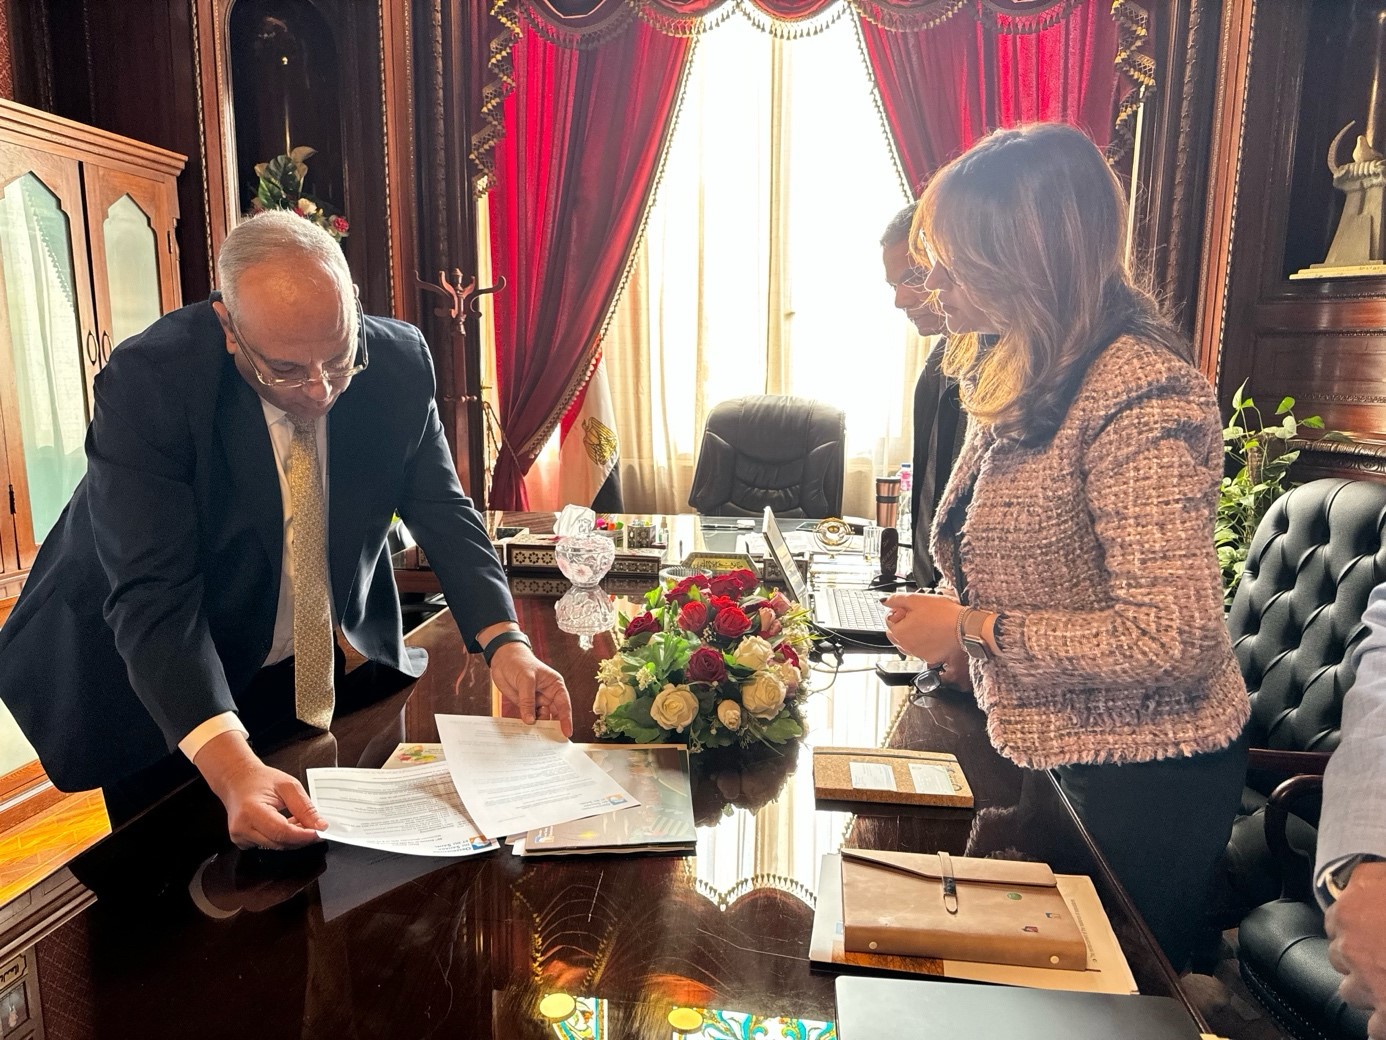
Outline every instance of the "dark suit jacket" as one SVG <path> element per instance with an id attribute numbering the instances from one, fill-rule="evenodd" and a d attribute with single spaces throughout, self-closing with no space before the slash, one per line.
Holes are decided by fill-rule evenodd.
<path id="1" fill-rule="evenodd" d="M 917 381 L 914 395 L 911 512 L 914 578 L 921 589 L 936 585 L 937 574 L 929 553 L 929 535 L 938 505 L 965 438 L 967 422 L 960 405 L 957 383 L 942 373 L 941 366 L 944 344 L 941 340 L 929 354 Z"/>
<path id="2" fill-rule="evenodd" d="M 106 785 L 162 757 L 198 723 L 234 707 L 271 647 L 281 572 L 283 516 L 276 468 L 260 399 L 237 371 L 209 301 L 169 314 L 115 351 L 96 381 L 94 416 L 86 440 L 88 472 L 44 543 L 13 613 L 0 631 L 0 692 L 57 787 L 70 790 Z M 345 637 L 369 659 L 413 677 L 421 674 L 427 657 L 406 650 L 386 534 L 396 511 L 428 554 L 463 636 L 515 616 L 506 580 L 478 514 L 460 488 L 436 409 L 431 358 L 419 330 L 401 322 L 367 317 L 368 369 L 356 377 L 328 414 L 329 565 L 335 610 Z"/>

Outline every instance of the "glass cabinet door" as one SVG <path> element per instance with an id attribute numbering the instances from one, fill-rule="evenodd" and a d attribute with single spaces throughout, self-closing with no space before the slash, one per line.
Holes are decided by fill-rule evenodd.
<path id="1" fill-rule="evenodd" d="M 99 340 L 99 364 L 104 365 L 112 350 L 123 341 L 143 331 L 162 314 L 180 305 L 173 230 L 176 219 L 167 185 L 155 179 L 88 164 L 83 167 Z"/>
<path id="2" fill-rule="evenodd" d="M 0 392 L 5 395 L 2 408 L 10 457 L 9 480 L 15 503 L 14 519 L 20 567 L 27 567 L 85 471 L 84 439 L 87 425 L 89 381 L 98 361 L 99 344 L 93 328 L 77 163 L 0 144 L 0 370 Z"/>

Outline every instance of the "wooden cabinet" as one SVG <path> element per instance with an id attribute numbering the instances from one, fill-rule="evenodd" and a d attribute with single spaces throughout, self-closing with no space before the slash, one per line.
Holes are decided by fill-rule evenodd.
<path id="1" fill-rule="evenodd" d="M 9 102 L 0 101 L 0 449 L 0 476 L 7 484 L 10 521 L 0 526 L 0 600 L 11 598 L 85 469 L 84 438 L 91 411 L 93 379 L 117 345 L 181 303 L 175 230 L 178 214 L 176 182 L 184 157 Z"/>

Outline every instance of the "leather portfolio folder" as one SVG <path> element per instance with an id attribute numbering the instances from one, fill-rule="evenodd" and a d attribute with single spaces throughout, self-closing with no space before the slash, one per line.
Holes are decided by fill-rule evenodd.
<path id="1" fill-rule="evenodd" d="M 1058 888 L 1054 874 L 1046 864 L 1039 863 L 843 848 L 841 852 L 844 950 L 848 951 L 1080 970 L 1086 968 L 1086 949 L 1082 934 Z"/>

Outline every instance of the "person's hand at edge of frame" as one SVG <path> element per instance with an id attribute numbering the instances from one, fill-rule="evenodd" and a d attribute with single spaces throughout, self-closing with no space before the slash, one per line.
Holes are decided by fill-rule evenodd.
<path id="1" fill-rule="evenodd" d="M 194 763 L 227 810 L 229 837 L 241 849 L 293 849 L 320 840 L 319 832 L 328 826 L 297 779 L 262 762 L 239 732 L 225 732 L 210 740 L 198 753 Z"/>
<path id="2" fill-rule="evenodd" d="M 572 709 L 569 693 L 561 675 L 534 655 L 531 649 L 522 642 L 512 642 L 497 649 L 491 663 L 492 678 L 504 698 L 519 709 L 521 719 L 530 724 L 539 719 L 553 719 L 559 721 L 565 737 L 571 739 L 573 732 Z"/>
<path id="3" fill-rule="evenodd" d="M 1368 1036 L 1374 1040 L 1386 1040 L 1386 861 L 1362 862 L 1355 867 L 1343 892 L 1325 914 L 1325 929 L 1330 941 L 1328 952 L 1330 963 L 1345 976 L 1339 987 L 1340 996 L 1349 1004 L 1373 1012 L 1369 1020 Z"/>

